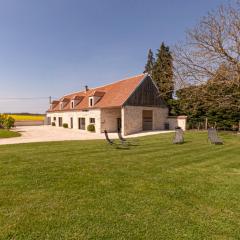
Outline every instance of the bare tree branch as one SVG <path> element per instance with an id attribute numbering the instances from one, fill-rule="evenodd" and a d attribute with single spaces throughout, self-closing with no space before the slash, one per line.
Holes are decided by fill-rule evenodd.
<path id="1" fill-rule="evenodd" d="M 180 83 L 180 85 L 195 84 L 203 83 L 214 76 L 218 68 L 222 65 L 227 65 L 229 69 L 236 78 L 240 80 L 240 1 L 238 1 L 234 4 L 225 6 L 221 6 L 215 11 L 211 12 L 205 17 L 203 17 L 197 26 L 187 32 L 186 43 L 175 46 L 174 53 L 174 58 L 175 60 L 174 65 L 176 82 Z"/>

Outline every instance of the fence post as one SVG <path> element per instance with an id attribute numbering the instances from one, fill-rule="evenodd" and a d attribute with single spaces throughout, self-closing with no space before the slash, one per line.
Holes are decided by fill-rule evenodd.
<path id="1" fill-rule="evenodd" d="M 205 130 L 209 129 L 208 128 L 208 118 L 206 116 L 205 121 Z"/>

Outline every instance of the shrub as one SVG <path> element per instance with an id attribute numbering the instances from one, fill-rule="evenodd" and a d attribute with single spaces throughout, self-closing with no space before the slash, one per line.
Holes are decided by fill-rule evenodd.
<path id="1" fill-rule="evenodd" d="M 8 130 L 12 128 L 13 126 L 14 128 L 15 119 L 10 116 L 8 116 L 3 114 L 1 115 L 0 113 L 0 128 L 4 128 Z"/>
<path id="2" fill-rule="evenodd" d="M 56 126 L 55 122 L 52 122 L 51 124 L 52 126 Z"/>
<path id="3" fill-rule="evenodd" d="M 14 127 L 15 119 L 9 116 L 4 120 L 3 126 L 5 126 L 3 127 L 9 130 L 10 129 L 13 127 Z"/>
<path id="4" fill-rule="evenodd" d="M 0 129 L 5 127 L 3 125 L 4 123 L 5 115 L 0 114 Z"/>
<path id="5" fill-rule="evenodd" d="M 94 124 L 90 124 L 87 126 L 87 130 L 91 132 L 95 132 L 95 125 Z"/>
<path id="6" fill-rule="evenodd" d="M 68 128 L 68 124 L 67 123 L 63 123 L 63 128 Z"/>

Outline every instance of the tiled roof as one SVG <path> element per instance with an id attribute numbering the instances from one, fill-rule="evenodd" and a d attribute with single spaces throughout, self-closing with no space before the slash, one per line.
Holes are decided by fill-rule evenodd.
<path id="1" fill-rule="evenodd" d="M 92 97 L 93 96 L 103 97 L 105 93 L 105 91 L 100 91 L 96 90 L 92 93 Z"/>
<path id="2" fill-rule="evenodd" d="M 55 101 L 51 109 L 48 110 L 48 112 L 60 111 L 79 110 L 98 108 L 104 108 L 121 107 L 129 97 L 139 85 L 145 77 L 145 74 L 141 74 L 127 79 L 121 80 L 111 84 L 100 87 L 94 88 L 87 91 L 83 91 L 66 95 L 59 100 L 59 102 Z M 95 105 L 91 107 L 89 106 L 89 102 L 88 98 L 91 96 L 96 96 L 100 97 L 99 101 Z M 80 99 L 80 102 L 71 110 L 71 100 L 75 99 Z M 60 108 L 60 101 L 65 101 L 65 105 L 62 110 Z"/>
<path id="3" fill-rule="evenodd" d="M 72 99 L 73 100 L 80 100 L 84 97 L 83 96 L 79 96 L 75 95 Z"/>

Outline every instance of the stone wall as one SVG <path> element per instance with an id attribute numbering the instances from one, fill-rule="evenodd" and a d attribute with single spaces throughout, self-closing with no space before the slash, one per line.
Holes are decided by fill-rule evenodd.
<path id="1" fill-rule="evenodd" d="M 101 131 L 107 130 L 109 132 L 117 132 L 117 118 L 121 118 L 121 109 L 119 108 L 114 108 L 110 109 L 101 109 Z"/>
<path id="2" fill-rule="evenodd" d="M 153 113 L 153 130 L 165 130 L 165 125 L 167 122 L 168 112 L 168 108 L 154 108 Z"/>
<path id="3" fill-rule="evenodd" d="M 143 125 L 142 118 L 142 114 L 143 110 L 152 110 L 153 112 L 153 130 L 164 130 L 165 126 L 165 123 L 167 123 L 168 112 L 168 108 L 156 107 L 151 107 L 131 106 L 126 106 L 122 108 L 122 119 L 123 135 L 127 135 L 139 132 L 143 131 L 142 130 Z"/>

